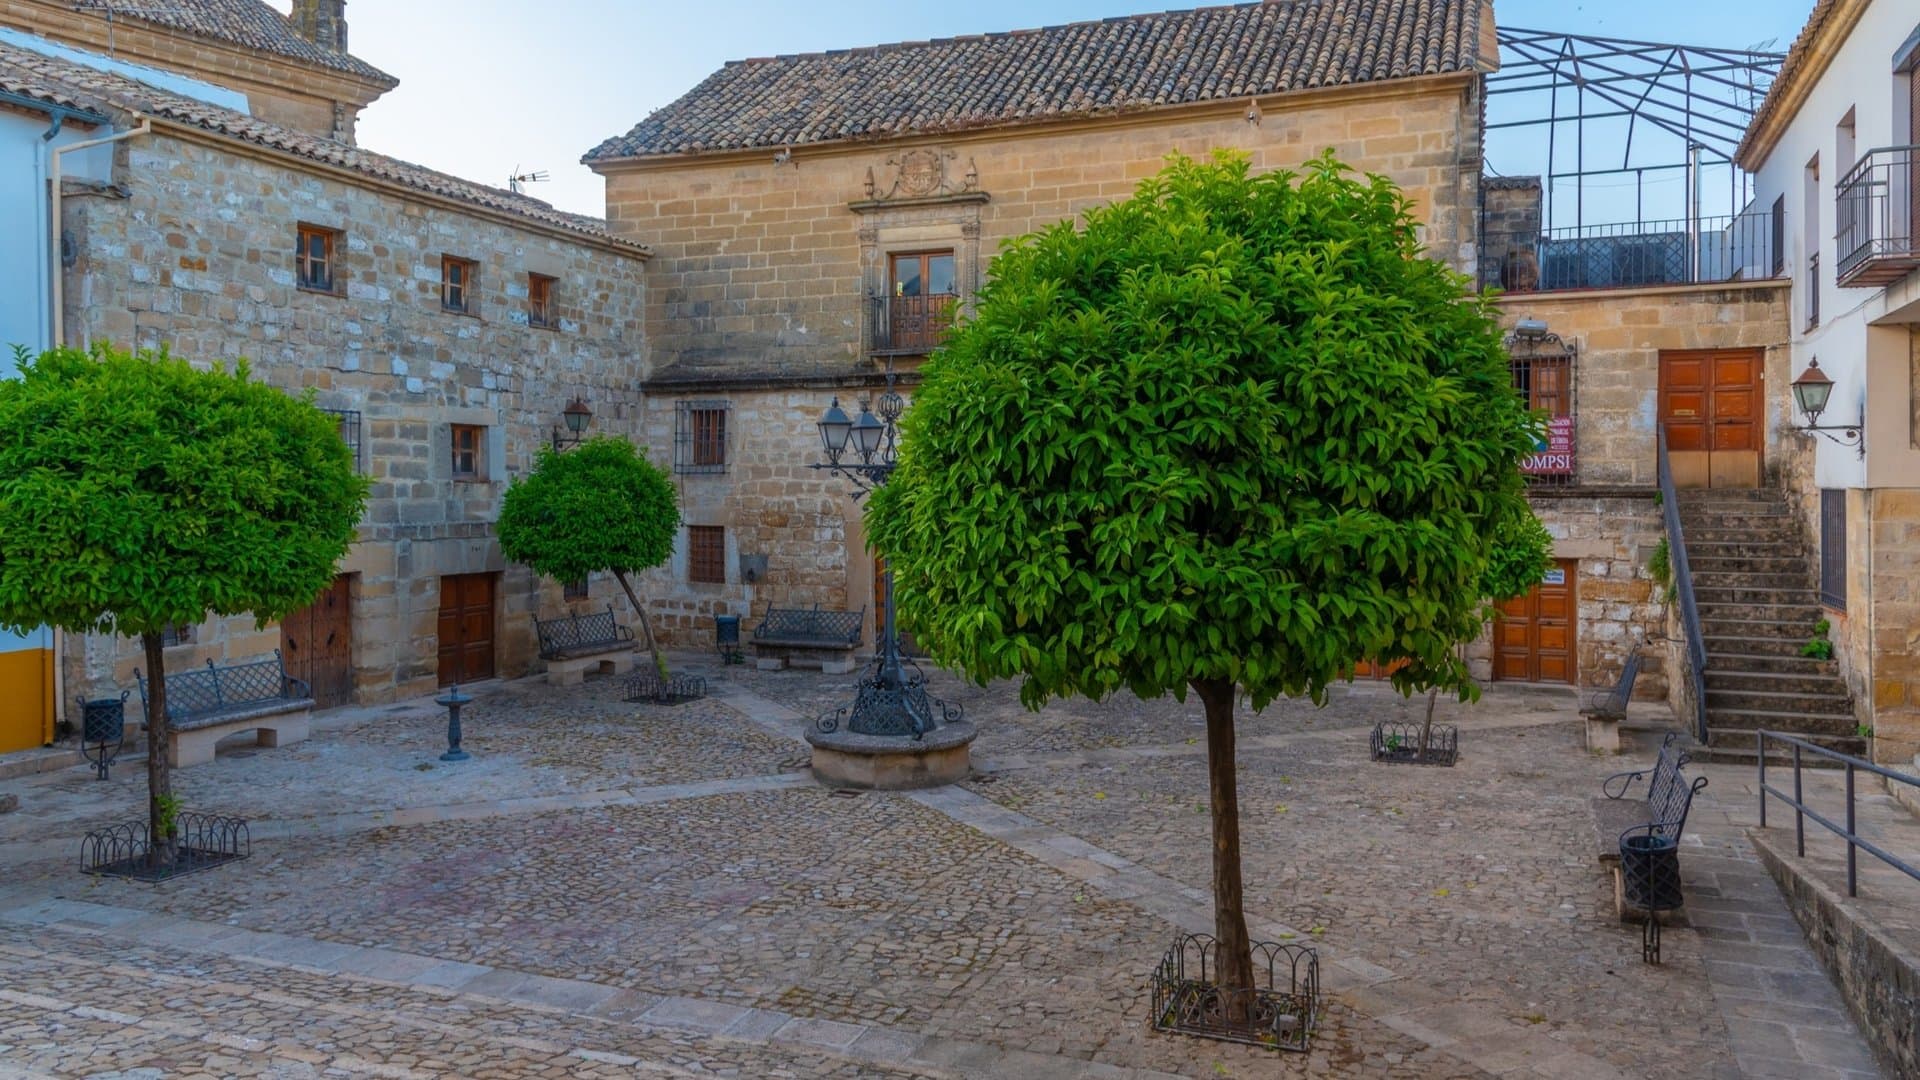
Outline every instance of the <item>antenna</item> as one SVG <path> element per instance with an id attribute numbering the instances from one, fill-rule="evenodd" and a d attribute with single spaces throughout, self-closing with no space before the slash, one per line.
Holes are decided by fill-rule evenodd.
<path id="1" fill-rule="evenodd" d="M 525 186 L 530 183 L 545 182 L 551 178 L 546 170 L 535 170 L 523 173 L 517 164 L 509 178 L 509 189 L 516 194 L 524 194 Z"/>

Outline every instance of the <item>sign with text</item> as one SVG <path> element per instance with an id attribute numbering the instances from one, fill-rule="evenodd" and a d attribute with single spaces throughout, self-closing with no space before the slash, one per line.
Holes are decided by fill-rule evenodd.
<path id="1" fill-rule="evenodd" d="M 1536 452 L 1522 460 L 1521 472 L 1531 475 L 1548 475 L 1571 476 L 1574 471 L 1574 424 L 1572 416 L 1556 416 L 1548 419 L 1545 437 L 1536 444 Z"/>

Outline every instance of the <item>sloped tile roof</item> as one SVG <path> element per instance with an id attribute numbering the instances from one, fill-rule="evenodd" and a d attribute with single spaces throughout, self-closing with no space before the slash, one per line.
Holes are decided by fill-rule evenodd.
<path id="1" fill-rule="evenodd" d="M 54 104 L 111 114 L 138 114 L 197 127 L 226 137 L 480 207 L 517 216 L 641 252 L 646 246 L 611 237 L 602 219 L 562 211 L 538 199 L 470 181 L 335 140 L 309 134 L 142 83 L 128 76 L 101 70 L 0 42 L 0 88 Z"/>
<path id="2" fill-rule="evenodd" d="M 1852 8 L 1854 20 L 1843 20 L 1842 32 L 1850 31 L 1866 3 L 1844 3 L 1840 0 L 1818 0 L 1791 47 L 1765 98 L 1749 123 L 1741 143 L 1734 154 L 1734 160 L 1749 171 L 1758 170 L 1777 139 L 1786 119 L 1777 115 L 1804 99 L 1811 88 L 1809 84 L 1824 74 L 1825 62 L 1814 67 L 1816 45 L 1842 8 Z"/>
<path id="3" fill-rule="evenodd" d="M 168 0 L 164 2 L 128 3 L 124 0 L 94 0 L 81 8 L 106 15 L 107 3 L 111 1 L 114 19 L 141 21 L 172 30 L 183 31 L 250 49 L 271 53 L 378 82 L 390 88 L 399 84 L 396 78 L 349 54 L 326 48 L 299 35 L 290 19 L 259 0 Z"/>
<path id="4" fill-rule="evenodd" d="M 1474 69 L 1479 51 L 1481 0 L 1268 0 L 1264 2 L 1116 18 L 1034 30 L 731 62 L 676 101 L 584 156 L 589 163 L 641 157 L 801 145 L 1027 123 Z"/>

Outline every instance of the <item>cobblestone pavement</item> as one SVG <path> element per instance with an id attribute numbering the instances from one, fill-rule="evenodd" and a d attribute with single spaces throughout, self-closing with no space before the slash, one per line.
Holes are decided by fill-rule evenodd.
<path id="1" fill-rule="evenodd" d="M 982 726 L 974 781 L 936 793 L 833 796 L 797 772 L 799 718 L 843 702 L 850 677 L 726 668 L 690 657 L 678 665 L 714 680 L 715 699 L 672 709 L 623 705 L 608 681 L 562 690 L 528 682 L 487 687 L 467 739 L 474 762 L 440 768 L 441 713 L 418 704 L 325 717 L 304 746 L 236 754 L 179 774 L 188 804 L 260 818 L 253 860 L 155 887 L 89 880 L 73 871 L 72 823 L 134 812 L 144 780 L 136 766 L 99 785 L 83 769 L 0 786 L 22 794 L 22 811 L 0 818 L 0 1002 L 0 1067 L 68 1075 L 157 1068 L 164 1074 L 598 1075 L 598 1070 L 741 1076 L 1740 1077 L 1698 933 L 1670 930 L 1663 968 L 1640 965 L 1637 930 L 1614 921 L 1586 801 L 1618 763 L 1585 755 L 1568 693 L 1500 687 L 1477 705 L 1442 704 L 1441 720 L 1462 725 L 1462 762 L 1452 770 L 1368 763 L 1365 730 L 1376 718 L 1415 719 L 1421 709 L 1378 686 L 1342 689 L 1327 709 L 1283 703 L 1242 724 L 1242 799 L 1249 913 L 1257 933 L 1320 947 L 1330 1005 L 1310 1056 L 1157 1036 L 1145 1027 L 1146 974 L 1176 934 L 1209 928 L 1206 787 L 1198 703 L 1062 702 L 1030 715 L 1008 685 L 976 689 L 935 674 L 935 688 Z"/>

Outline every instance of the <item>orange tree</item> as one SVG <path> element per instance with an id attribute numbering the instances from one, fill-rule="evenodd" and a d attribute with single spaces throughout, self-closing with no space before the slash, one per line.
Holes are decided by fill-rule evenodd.
<path id="1" fill-rule="evenodd" d="M 328 586 L 355 536 L 368 489 L 334 419 L 303 399 L 251 379 L 244 360 L 229 369 L 202 370 L 160 351 L 132 354 L 96 344 L 91 351 L 60 348 L 31 359 L 18 352 L 20 379 L 0 380 L 0 625 L 16 628 L 47 624 L 75 632 L 119 633 L 141 639 L 150 683 L 145 721 L 148 733 L 149 833 L 154 860 L 172 860 L 174 805 L 167 762 L 166 680 L 161 634 L 169 624 L 196 624 L 208 616 L 254 615 L 262 626 L 312 602 Z"/>
<path id="2" fill-rule="evenodd" d="M 1324 697 L 1362 659 L 1405 663 L 1393 677 L 1403 694 L 1440 686 L 1470 698 L 1476 691 L 1452 646 L 1475 635 L 1487 611 L 1482 588 L 1500 522 L 1526 510 L 1519 461 L 1532 449 L 1534 424 L 1512 386 L 1494 314 L 1462 275 L 1423 256 L 1408 202 L 1385 178 L 1356 179 L 1328 155 L 1303 172 L 1253 175 L 1245 158 L 1222 154 L 1204 163 L 1176 157 L 1130 199 L 1011 242 L 995 261 L 974 313 L 928 363 L 905 422 L 900 467 L 867 511 L 870 534 L 894 566 L 901 614 L 940 663 L 980 682 L 1017 676 L 1028 708 L 1060 695 L 1199 696 L 1206 714 L 1213 836 L 1213 881 L 1222 988 L 1248 989 L 1252 977 L 1242 889 L 1235 761 L 1235 698 L 1243 694 L 1256 712 L 1280 696 Z"/>

